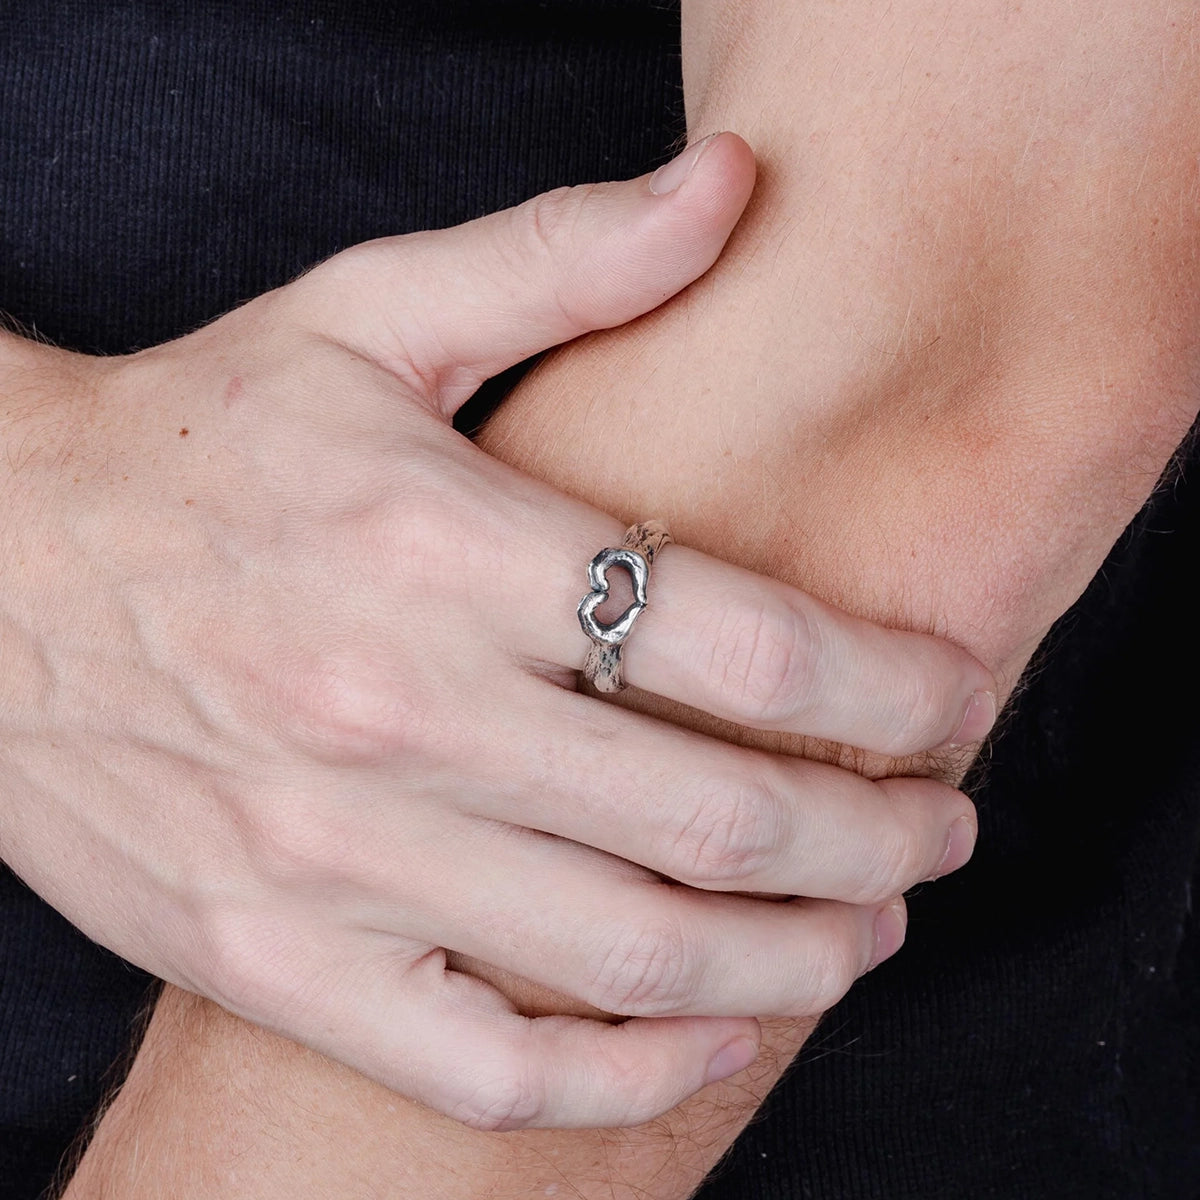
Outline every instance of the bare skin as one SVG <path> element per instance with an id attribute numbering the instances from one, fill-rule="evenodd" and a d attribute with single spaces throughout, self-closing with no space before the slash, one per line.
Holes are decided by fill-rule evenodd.
<path id="1" fill-rule="evenodd" d="M 691 129 L 738 128 L 758 151 L 763 184 L 728 253 L 707 280 L 635 327 L 592 338 L 552 358 L 509 400 L 484 440 L 492 452 L 626 518 L 664 515 L 682 541 L 804 586 L 866 615 L 957 639 L 1011 685 L 1052 620 L 1077 596 L 1150 490 L 1196 414 L 1200 241 L 1196 212 L 1200 81 L 1195 6 L 1169 0 L 1088 7 L 898 2 L 871 16 L 837 3 L 747 7 L 714 0 L 685 6 L 685 67 Z M 757 1069 L 700 1094 L 663 1120 L 632 1131 L 486 1135 L 456 1127 L 177 992 L 165 996 L 128 1085 L 104 1122 L 69 1197 L 482 1196 L 686 1197 L 737 1133 L 808 1030 L 807 1024 L 771 1025 Z M 811 754 L 814 743 L 720 727 L 728 736 Z M 858 759 L 873 774 L 896 764 Z M 656 709 L 712 728 L 691 713 Z"/>
<path id="2" fill-rule="evenodd" d="M 462 1120 L 487 1129 L 641 1124 L 754 1059 L 760 1012 L 819 1012 L 901 941 L 905 888 L 966 861 L 975 824 L 967 798 L 928 779 L 869 781 L 846 770 L 739 747 L 581 696 L 573 687 L 584 645 L 574 622 L 578 560 L 620 534 L 620 523 L 488 456 L 449 427 L 449 412 L 483 374 L 535 344 L 657 303 L 670 267 L 686 282 L 711 262 L 748 195 L 752 160 L 733 136 L 684 152 L 693 183 L 671 193 L 645 179 L 561 191 L 463 227 L 359 246 L 190 336 L 123 360 L 94 360 L 0 339 L 0 405 L 7 462 L 0 638 L 22 670 L 4 677 L 1 835 L 6 861 L 91 936 L 157 974 Z M 767 578 L 675 546 L 657 570 L 655 599 L 630 676 L 651 691 L 770 727 L 913 751 L 982 733 L 992 714 L 987 670 L 950 643 L 861 621 Z M 448 952 L 474 956 L 638 1021 L 529 1020 L 497 990 L 446 962 Z M 625 803 L 628 760 L 653 764 L 653 783 L 636 809 Z M 564 619 L 529 623 L 538 603 Z M 752 892 L 799 897 L 777 905 Z"/>
<path id="3" fill-rule="evenodd" d="M 760 1012 L 818 1013 L 903 940 L 904 889 L 965 862 L 975 837 L 970 801 L 942 783 L 918 779 L 870 781 L 844 769 L 735 746 L 576 693 L 578 564 L 597 545 L 620 538 L 621 523 L 488 456 L 448 426 L 450 413 L 483 377 L 535 347 L 645 311 L 710 266 L 748 197 L 754 167 L 746 145 L 729 135 L 694 146 L 652 178 L 562 190 L 463 227 L 360 245 L 184 339 L 123 359 L 91 359 L 0 335 L 0 435 L 4 452 L 0 639 L 15 670 L 4 676 L 1 837 L 6 860 L 93 937 L 158 974 L 458 1119 L 483 1129 L 640 1125 L 757 1057 Z M 761 726 L 910 751 L 981 736 L 994 715 L 991 675 L 964 651 L 927 635 L 885 630 L 746 570 L 673 546 L 655 569 L 655 600 L 628 675 L 640 687 Z M 639 1021 L 524 1015 L 480 972 L 455 970 L 469 955 Z M 629 760 L 653 766 L 640 806 L 626 804 Z M 530 624 L 537 605 L 563 619 Z"/>

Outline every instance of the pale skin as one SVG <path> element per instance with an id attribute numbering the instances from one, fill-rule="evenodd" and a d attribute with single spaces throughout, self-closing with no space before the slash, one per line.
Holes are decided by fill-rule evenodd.
<path id="1" fill-rule="evenodd" d="M 1 341 L 6 520 L 2 616 L 6 658 L 3 841 L 7 861 L 96 938 L 147 966 L 479 1129 L 639 1125 L 758 1056 L 761 1012 L 819 1012 L 903 940 L 905 887 L 962 865 L 975 839 L 967 798 L 931 779 L 867 780 L 847 770 L 734 746 L 578 695 L 571 686 L 585 646 L 572 619 L 583 546 L 618 539 L 620 523 L 490 458 L 448 427 L 449 414 L 482 378 L 538 346 L 645 311 L 710 265 L 748 196 L 753 160 L 733 136 L 692 148 L 653 178 L 564 191 L 459 229 L 360 246 L 178 343 L 123 359 L 91 360 L 9 337 Z M 886 631 L 765 578 L 677 546 L 657 562 L 654 608 L 628 676 L 641 687 L 771 730 L 805 730 L 891 751 L 974 741 L 994 719 L 993 680 L 966 652 L 923 634 Z M 486 978 L 500 967 L 635 1020 L 521 1014 Z M 627 803 L 630 761 L 650 766 L 640 805 Z M 536 603 L 564 619 L 529 623 Z"/>
<path id="2" fill-rule="evenodd" d="M 564 351 L 529 380 L 489 428 L 487 448 L 617 514 L 666 516 L 681 540 L 798 584 L 865 614 L 959 640 L 1010 685 L 1050 623 L 1074 599 L 1151 488 L 1194 416 L 1197 390 L 1197 16 L 1186 3 L 1104 3 L 1087 8 L 903 2 L 868 16 L 840 5 L 685 5 L 685 66 L 691 128 L 737 127 L 757 148 L 763 177 L 750 212 L 714 273 L 656 316 Z M 420 1196 L 567 1195 L 685 1197 L 749 1117 L 808 1026 L 772 1025 L 757 1070 L 701 1094 L 662 1120 L 632 1131 L 483 1134 L 451 1124 L 178 992 L 165 997 L 133 1073 L 69 1196 Z M 593 432 L 631 430 L 654 417 L 655 442 Z"/>
<path id="3" fill-rule="evenodd" d="M 450 413 L 483 377 L 538 345 L 645 310 L 710 264 L 746 198 L 749 156 L 733 138 L 684 155 L 678 191 L 644 179 L 560 193 L 458 229 L 359 246 L 186 339 L 122 360 L 91 360 L 8 339 L 3 607 L 5 660 L 2 838 L 6 861 L 90 935 L 161 976 L 351 1065 L 399 1092 L 482 1128 L 640 1124 L 754 1059 L 760 1013 L 819 1011 L 902 940 L 906 887 L 965 862 L 975 835 L 969 801 L 931 780 L 867 781 L 849 771 L 737 747 L 578 695 L 572 685 L 586 644 L 572 618 L 586 547 L 620 538 L 620 523 L 487 456 L 449 428 Z M 964 651 L 924 635 L 886 631 L 765 578 L 673 546 L 631 678 L 652 691 L 761 725 L 911 750 L 979 736 L 993 716 L 990 675 Z M 519 1014 L 499 991 L 446 963 L 449 952 L 491 963 L 635 1019 L 622 1024 Z M 629 761 L 653 765 L 643 805 L 628 805 Z M 808 897 L 780 905 L 744 892 Z M 540 603 L 564 619 L 530 622 Z"/>

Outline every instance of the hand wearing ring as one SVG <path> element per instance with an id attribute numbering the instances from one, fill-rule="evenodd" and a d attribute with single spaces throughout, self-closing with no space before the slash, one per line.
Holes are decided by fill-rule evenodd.
<path id="1" fill-rule="evenodd" d="M 622 537 L 622 523 L 491 458 L 450 428 L 451 413 L 486 378 L 551 344 L 634 317 L 695 277 L 715 257 L 749 189 L 749 152 L 734 138 L 717 138 L 678 193 L 652 195 L 645 180 L 553 195 L 465 227 L 360 246 L 183 339 L 127 358 L 96 361 L 22 343 L 21 402 L 36 419 L 5 434 L 39 447 L 5 491 L 11 552 L 0 557 L 6 673 L 0 748 L 6 861 L 94 939 L 161 976 L 342 1061 L 398 1091 L 481 1126 L 635 1124 L 674 1106 L 758 1035 L 754 1015 L 820 1011 L 897 939 L 894 898 L 915 881 L 959 864 L 969 852 L 974 816 L 965 796 L 927 779 L 872 782 L 836 768 L 745 749 L 646 717 L 575 690 L 589 645 L 576 618 L 583 564 Z M 673 544 L 657 558 L 650 598 L 620 667 L 632 685 L 736 721 L 902 753 L 984 733 L 989 673 L 953 645 L 860 622 L 792 589 Z M 633 1018 L 619 1027 L 578 1019 L 527 1020 L 481 980 L 447 968 L 447 951 L 470 956 Z M 727 892 L 809 895 L 811 901 L 774 905 Z"/>

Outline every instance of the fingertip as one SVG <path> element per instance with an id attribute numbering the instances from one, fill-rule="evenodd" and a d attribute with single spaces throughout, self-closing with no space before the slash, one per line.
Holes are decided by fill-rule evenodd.
<path id="1" fill-rule="evenodd" d="M 735 132 L 723 131 L 714 136 L 705 155 L 704 170 L 713 172 L 721 182 L 744 197 L 742 203 L 748 199 L 756 181 L 757 165 L 755 154 L 749 144 Z"/>
<path id="2" fill-rule="evenodd" d="M 868 746 L 864 748 L 896 756 L 925 753 L 954 752 L 980 743 L 993 728 L 999 713 L 998 684 L 990 671 L 964 648 L 937 635 L 911 634 L 907 649 L 917 656 L 908 660 L 908 681 L 914 698 L 901 714 L 903 733 L 885 746 Z"/>
<path id="3" fill-rule="evenodd" d="M 634 1100 L 628 1112 L 616 1123 L 625 1126 L 643 1124 L 660 1116 L 688 1100 L 705 1087 L 737 1075 L 755 1063 L 761 1051 L 762 1033 L 760 1022 L 754 1018 L 678 1017 L 674 1018 L 639 1018 L 627 1022 L 619 1028 L 633 1035 L 635 1044 L 623 1047 L 623 1055 L 632 1055 L 638 1077 L 651 1086 Z M 618 1072 L 617 1078 L 629 1078 L 624 1072 Z M 648 1069 L 658 1078 L 647 1076 Z M 610 1083 L 615 1095 L 618 1088 Z"/>
<path id="4" fill-rule="evenodd" d="M 760 1044 L 759 1038 L 742 1035 L 725 1044 L 711 1059 L 706 1072 L 705 1083 L 707 1085 L 725 1080 L 745 1070 L 755 1062 L 759 1054 Z"/>
<path id="5" fill-rule="evenodd" d="M 942 858 L 931 879 L 938 879 L 962 868 L 972 858 L 978 835 L 977 820 L 973 813 L 958 818 L 951 824 L 947 837 L 946 845 Z"/>
<path id="6" fill-rule="evenodd" d="M 738 134 L 722 131 L 692 142 L 674 158 L 648 177 L 647 188 L 661 202 L 685 206 L 702 225 L 721 228 L 726 238 L 747 206 L 756 181 L 756 159 L 749 145 Z"/>
<path id="7" fill-rule="evenodd" d="M 866 971 L 872 970 L 899 950 L 905 941 L 907 928 L 907 908 L 902 896 L 895 898 L 877 912 L 874 922 L 874 948 Z"/>
<path id="8" fill-rule="evenodd" d="M 656 196 L 665 196 L 674 192 L 685 183 L 714 139 L 720 135 L 712 134 L 696 142 L 690 143 L 670 160 L 655 171 L 648 180 L 649 191 Z"/>
<path id="9" fill-rule="evenodd" d="M 720 186 L 731 187 L 748 195 L 756 177 L 756 164 L 754 155 L 748 144 L 738 135 L 727 131 L 721 131 L 689 142 L 686 147 L 649 177 L 648 188 L 653 195 L 662 197 L 681 190 L 686 183 L 692 192 Z"/>
<path id="10" fill-rule="evenodd" d="M 997 698 L 993 690 L 982 688 L 974 691 L 968 699 L 960 722 L 956 731 L 945 744 L 945 749 L 955 749 L 981 741 L 986 737 L 995 724 L 998 714 Z"/>

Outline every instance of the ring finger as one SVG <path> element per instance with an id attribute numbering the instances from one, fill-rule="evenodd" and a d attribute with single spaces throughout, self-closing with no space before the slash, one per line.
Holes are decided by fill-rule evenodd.
<path id="1" fill-rule="evenodd" d="M 884 628 L 836 609 L 799 590 L 678 545 L 667 545 L 656 556 L 646 604 L 622 658 L 625 678 L 629 684 L 743 725 L 825 738 L 891 756 L 982 739 L 995 718 L 995 684 L 989 673 L 966 652 L 936 637 Z M 538 514 L 523 530 L 510 527 L 506 555 L 514 595 L 502 633 L 509 648 L 528 659 L 578 671 L 590 647 L 574 611 L 588 588 L 584 568 L 601 547 L 621 544 L 610 517 L 525 480 L 526 499 Z"/>

